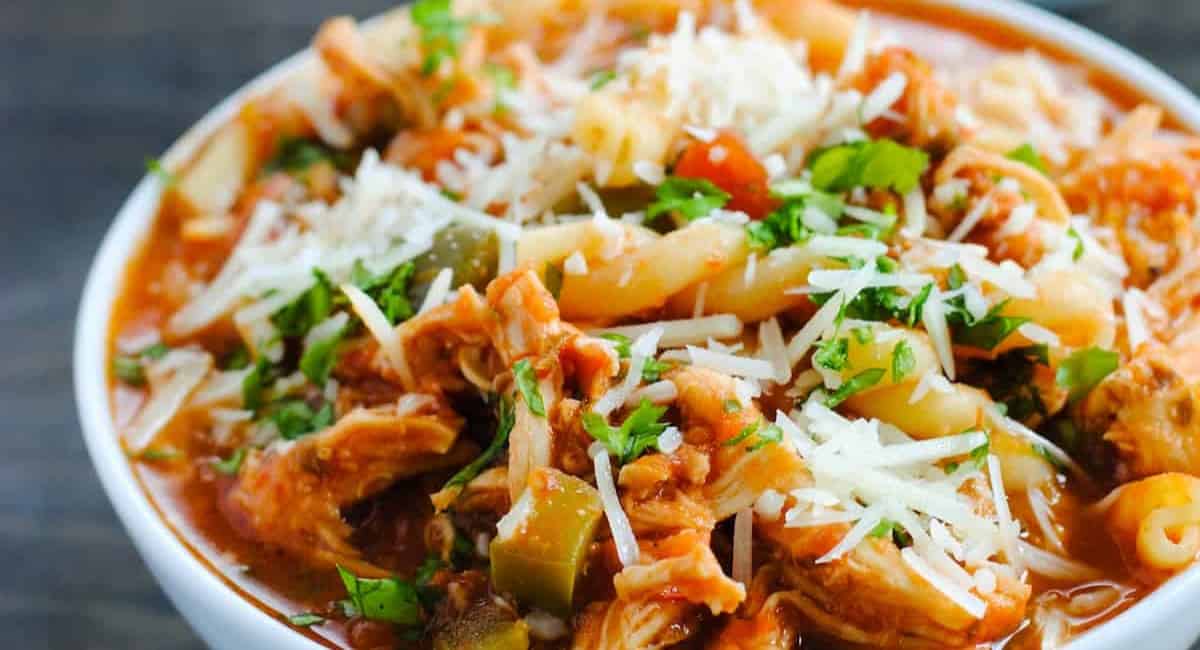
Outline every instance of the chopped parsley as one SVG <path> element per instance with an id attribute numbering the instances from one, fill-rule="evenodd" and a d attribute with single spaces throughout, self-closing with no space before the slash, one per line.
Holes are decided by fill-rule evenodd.
<path id="1" fill-rule="evenodd" d="M 1023 163 L 1035 169 L 1043 174 L 1048 174 L 1048 171 L 1041 157 L 1032 144 L 1025 143 L 1008 153 L 1007 157 L 1012 160 Z"/>
<path id="2" fill-rule="evenodd" d="M 470 20 L 458 18 L 453 15 L 451 0 L 417 0 L 411 7 L 411 19 L 421 32 L 421 40 L 424 56 L 420 70 L 422 76 L 429 76 L 436 73 L 443 61 L 457 57 L 459 47 L 466 38 Z"/>
<path id="3" fill-rule="evenodd" d="M 987 464 L 987 460 L 990 453 L 990 438 L 983 443 L 970 451 L 968 457 L 970 461 L 974 464 L 977 469 L 982 470 Z"/>
<path id="4" fill-rule="evenodd" d="M 504 95 L 506 91 L 510 91 L 516 88 L 516 78 L 514 70 L 511 67 L 494 63 L 489 63 L 484 66 L 484 72 L 491 80 L 493 85 L 495 96 L 495 101 L 493 111 L 499 113 L 507 109 L 507 105 L 504 102 Z"/>
<path id="5" fill-rule="evenodd" d="M 909 327 L 915 326 L 920 320 L 924 305 L 932 291 L 933 284 L 924 286 L 915 296 L 907 296 L 897 287 L 869 287 L 864 289 L 852 300 L 843 307 L 841 316 L 861 320 L 885 322 L 895 320 Z M 890 273 L 896 270 L 897 263 L 889 257 L 878 257 L 875 262 L 877 269 L 882 273 Z M 818 305 L 822 305 L 833 296 L 834 292 L 811 294 L 810 299 Z"/>
<path id="6" fill-rule="evenodd" d="M 946 302 L 946 320 L 951 327 L 952 337 L 955 343 L 991 351 L 1022 325 L 1031 321 L 1026 317 L 1010 317 L 1000 315 L 1010 300 L 1005 300 L 991 307 L 983 317 L 977 318 L 967 309 L 965 297 L 958 296 Z M 953 290 L 962 287 L 966 281 L 965 273 L 957 263 L 951 268 L 947 279 L 949 288 Z"/>
<path id="7" fill-rule="evenodd" d="M 165 446 L 161 448 L 148 447 L 135 455 L 137 459 L 148 462 L 154 462 L 174 460 L 182 455 L 180 451 L 170 446 Z"/>
<path id="8" fill-rule="evenodd" d="M 993 349 L 997 346 L 1022 325 L 1031 321 L 1026 317 L 1015 317 L 1001 316 L 1000 313 L 1010 300 L 1006 300 L 990 308 L 984 317 L 973 322 L 961 324 L 955 327 L 953 333 L 953 338 L 956 343 L 987 350 Z"/>
<path id="9" fill-rule="evenodd" d="M 625 359 L 631 357 L 631 339 L 624 335 L 617 333 L 601 333 L 599 337 L 614 343 L 614 347 L 620 359 Z"/>
<path id="10" fill-rule="evenodd" d="M 125 383 L 134 386 L 140 386 L 146 384 L 146 379 L 144 369 L 140 360 L 135 357 L 124 355 L 118 355 L 113 358 L 112 365 L 113 374 L 120 380 Z"/>
<path id="11" fill-rule="evenodd" d="M 270 362 L 265 357 L 259 359 L 251 371 L 243 378 L 242 387 L 243 408 L 250 411 L 256 411 L 262 407 L 265 401 L 264 397 L 266 390 L 266 386 L 274 379 L 274 370 Z"/>
<path id="12" fill-rule="evenodd" d="M 315 140 L 304 138 L 282 138 L 277 144 L 273 157 L 263 166 L 266 173 L 281 171 L 291 173 L 302 172 L 319 163 L 326 162 L 341 170 L 350 167 L 350 161 L 347 154 L 334 150 Z"/>
<path id="13" fill-rule="evenodd" d="M 513 375 L 518 389 L 530 411 L 537 416 L 545 417 L 546 413 L 543 399 L 539 388 L 537 376 L 530 362 L 526 359 L 522 359 L 513 366 Z"/>
<path id="14" fill-rule="evenodd" d="M 760 425 L 760 423 L 756 422 L 745 427 L 736 435 L 726 440 L 721 444 L 724 446 L 735 446 L 746 440 L 756 432 Z"/>
<path id="15" fill-rule="evenodd" d="M 714 210 L 721 208 L 730 200 L 731 196 L 708 180 L 696 178 L 687 178 L 671 176 L 665 179 L 656 190 L 656 198 L 646 209 L 646 221 L 652 221 L 663 215 L 673 214 L 685 221 L 690 221 L 707 216 Z"/>
<path id="16" fill-rule="evenodd" d="M 306 378 L 316 386 L 324 386 L 337 359 L 337 348 L 348 328 L 344 327 L 323 340 L 315 341 L 306 347 L 299 361 L 299 368 Z"/>
<path id="17" fill-rule="evenodd" d="M 166 187 L 170 187 L 176 184 L 178 179 L 175 175 L 168 171 L 159 159 L 151 157 L 145 158 L 145 166 L 147 173 L 156 177 Z"/>
<path id="18" fill-rule="evenodd" d="M 1072 261 L 1078 261 L 1085 253 L 1085 246 L 1082 238 L 1074 227 L 1070 227 L 1067 231 L 1067 235 L 1076 241 L 1072 253 Z"/>
<path id="19" fill-rule="evenodd" d="M 510 434 L 515 422 L 515 413 L 511 399 L 504 396 L 499 402 L 498 409 L 498 422 L 495 434 L 490 444 L 477 458 L 457 472 L 445 485 L 443 489 L 464 486 L 480 474 L 501 452 L 508 441 Z"/>
<path id="20" fill-rule="evenodd" d="M 915 369 L 916 362 L 914 353 L 912 348 L 906 340 L 901 340 L 893 347 L 891 363 L 892 377 L 893 383 L 899 383 Z"/>
<path id="21" fill-rule="evenodd" d="M 112 373 L 121 381 L 132 386 L 141 386 L 146 383 L 146 379 L 143 359 L 157 360 L 163 358 L 169 351 L 168 347 L 160 342 L 149 346 L 136 353 L 127 355 L 123 354 L 114 356 L 112 363 Z"/>
<path id="22" fill-rule="evenodd" d="M 874 331 L 872 327 L 868 326 L 860 326 L 851 330 L 851 334 L 857 343 L 861 345 L 866 345 L 872 343 L 874 340 Z"/>
<path id="23" fill-rule="evenodd" d="M 647 449 L 656 445 L 659 436 L 667 428 L 667 424 L 659 421 L 668 408 L 655 406 L 647 399 L 643 398 L 639 405 L 630 413 L 618 429 L 609 425 L 604 416 L 590 411 L 583 414 L 582 423 L 585 430 L 590 436 L 605 445 L 623 464 L 633 461 Z"/>
<path id="24" fill-rule="evenodd" d="M 661 378 L 661 374 L 674 366 L 670 362 L 657 360 L 653 358 L 647 358 L 643 367 L 642 376 L 643 381 L 652 383 L 657 381 Z M 598 336 L 603 339 L 613 342 L 619 359 L 627 359 L 631 357 L 631 348 L 632 342 L 630 338 L 618 333 L 603 333 Z"/>
<path id="25" fill-rule="evenodd" d="M 725 413 L 736 413 L 741 411 L 742 407 L 739 401 L 735 399 L 727 399 L 723 401 L 722 408 Z"/>
<path id="26" fill-rule="evenodd" d="M 868 533 L 868 537 L 875 538 L 889 538 L 899 547 L 906 547 L 912 544 L 911 536 L 907 532 L 898 522 L 884 518 Z"/>
<path id="27" fill-rule="evenodd" d="M 337 569 L 355 612 L 367 619 L 385 621 L 406 626 L 413 626 L 421 624 L 423 620 L 422 606 L 416 587 L 412 583 L 394 578 L 371 579 L 358 577 L 338 564 Z"/>
<path id="28" fill-rule="evenodd" d="M 1096 347 L 1092 347 L 1077 351 L 1061 362 L 1056 372 L 1056 383 L 1069 391 L 1068 400 L 1073 403 L 1082 398 L 1111 373 L 1117 369 L 1119 362 L 1119 354 Z"/>
<path id="29" fill-rule="evenodd" d="M 642 377 L 643 381 L 650 383 L 656 382 L 660 380 L 662 374 L 673 367 L 672 363 L 668 361 L 663 361 L 648 357 L 645 361 L 642 372 Z"/>
<path id="30" fill-rule="evenodd" d="M 269 412 L 268 417 L 276 426 L 281 436 L 287 440 L 293 440 L 308 434 L 325 428 L 331 425 L 334 420 L 333 404 L 327 403 L 315 411 L 306 401 L 299 399 L 287 399 L 276 402 Z"/>
<path id="31" fill-rule="evenodd" d="M 251 362 L 251 358 L 249 350 L 243 345 L 240 345 L 231 351 L 222 359 L 221 368 L 226 371 L 233 370 L 240 370 L 249 366 Z"/>
<path id="32" fill-rule="evenodd" d="M 327 621 L 324 617 L 312 612 L 304 612 L 287 617 L 288 622 L 292 625 L 299 627 L 306 627 L 323 624 Z"/>
<path id="33" fill-rule="evenodd" d="M 282 337 L 303 337 L 310 329 L 328 318 L 333 313 L 335 289 L 327 275 L 318 269 L 313 269 L 314 283 L 294 300 L 273 313 L 269 318 Z"/>
<path id="34" fill-rule="evenodd" d="M 833 371 L 840 371 L 849 366 L 848 356 L 849 340 L 844 337 L 831 338 L 817 343 L 816 350 L 813 357 L 813 363 Z"/>
<path id="35" fill-rule="evenodd" d="M 761 221 L 753 221 L 746 225 L 747 242 L 750 247 L 761 252 L 765 252 L 773 249 L 807 241 L 814 233 L 804 225 L 802 217 L 806 208 L 812 206 L 820 210 L 834 220 L 840 219 L 845 206 L 839 197 L 815 190 L 802 183 L 786 182 L 772 186 L 772 195 L 784 202 Z"/>
<path id="36" fill-rule="evenodd" d="M 760 421 L 746 426 L 736 435 L 724 441 L 722 445 L 728 447 L 732 447 L 748 441 L 752 441 L 747 447 L 747 452 L 754 452 L 766 446 L 780 442 L 783 438 L 783 432 L 781 428 L 773 424 L 764 426 L 764 422 Z"/>
<path id="37" fill-rule="evenodd" d="M 610 69 L 596 71 L 591 77 L 590 84 L 591 91 L 599 90 L 610 82 L 616 79 L 617 75 L 615 71 Z"/>
<path id="38" fill-rule="evenodd" d="M 356 262 L 351 274 L 351 283 L 373 299 L 390 323 L 394 325 L 414 316 L 415 311 L 409 297 L 410 284 L 415 273 L 415 264 L 410 261 L 399 265 L 388 272 L 373 276 L 360 262 Z"/>
<path id="39" fill-rule="evenodd" d="M 812 155 L 808 165 L 812 173 L 812 185 L 819 190 L 830 192 L 846 192 L 858 187 L 876 189 L 889 189 L 901 194 L 906 194 L 918 185 L 921 176 L 929 166 L 929 155 L 920 149 L 907 147 L 889 139 L 880 139 L 839 145 L 819 150 Z"/>
<path id="40" fill-rule="evenodd" d="M 781 442 L 783 438 L 783 432 L 781 428 L 776 425 L 771 424 L 758 431 L 756 441 L 747 448 L 748 452 L 753 452 L 769 445 Z"/>
<path id="41" fill-rule="evenodd" d="M 835 408 L 851 396 L 875 385 L 885 376 L 886 372 L 883 368 L 870 368 L 856 374 L 827 396 L 825 401 L 826 407 Z"/>
<path id="42" fill-rule="evenodd" d="M 217 460 L 212 463 L 213 469 L 219 473 L 229 476 L 233 476 L 237 474 L 244 460 L 247 453 L 247 449 L 243 447 L 235 450 L 229 458 Z"/>

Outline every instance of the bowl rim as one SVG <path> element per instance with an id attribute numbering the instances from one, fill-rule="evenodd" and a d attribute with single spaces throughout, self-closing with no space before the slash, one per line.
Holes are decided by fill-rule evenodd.
<path id="1" fill-rule="evenodd" d="M 90 266 L 78 309 L 74 339 L 74 390 L 79 419 L 89 456 L 107 495 L 123 525 L 164 592 L 197 633 L 210 645 L 219 645 L 234 631 L 251 636 L 257 645 L 281 648 L 318 648 L 323 647 L 253 603 L 206 566 L 172 530 L 140 486 L 131 463 L 119 445 L 111 411 L 106 372 L 108 325 L 127 263 L 147 237 L 161 197 L 162 183 L 149 173 L 139 181 L 116 214 Z M 1200 133 L 1200 100 L 1181 84 L 1150 63 L 1102 35 L 1039 8 L 1009 0 L 919 0 L 924 3 L 982 17 L 1054 45 L 1090 67 L 1104 71 L 1142 96 L 1163 106 L 1179 123 Z M 1200 599 L 1200 563 L 1166 583 L 1122 613 L 1068 643 L 1070 650 L 1096 650 L 1129 646 L 1170 623 L 1174 611 L 1169 603 L 1189 603 L 1189 596 Z M 315 59 L 309 47 L 272 66 L 213 107 L 169 148 L 164 158 L 168 164 L 180 163 L 198 151 L 211 134 L 233 117 L 247 99 L 274 87 Z M 202 614 L 185 605 L 204 602 L 217 613 Z"/>

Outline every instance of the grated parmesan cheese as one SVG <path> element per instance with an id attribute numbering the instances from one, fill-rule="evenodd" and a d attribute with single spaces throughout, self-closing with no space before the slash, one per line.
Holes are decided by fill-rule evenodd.
<path id="1" fill-rule="evenodd" d="M 774 379 L 776 375 L 774 365 L 768 361 L 712 351 L 707 349 L 689 345 L 686 348 L 689 354 L 692 365 L 711 369 L 719 372 L 737 377 L 756 379 Z"/>
<path id="2" fill-rule="evenodd" d="M 612 469 L 607 448 L 601 442 L 595 442 L 590 445 L 588 452 L 593 461 L 596 483 L 618 556 L 623 566 L 627 567 L 637 564 L 640 552 L 634 532 L 622 507 L 615 487 Z"/>
<path id="3" fill-rule="evenodd" d="M 417 314 L 424 313 L 433 308 L 441 305 L 445 303 L 450 291 L 453 278 L 453 271 L 449 268 L 443 268 L 438 273 L 433 280 L 419 309 Z"/>
<path id="4" fill-rule="evenodd" d="M 581 251 L 577 250 L 565 259 L 563 267 L 565 273 L 578 276 L 585 275 L 590 271 L 586 260 Z"/>
<path id="5" fill-rule="evenodd" d="M 662 329 L 661 346 L 669 348 L 693 344 L 704 344 L 709 338 L 722 339 L 732 338 L 741 335 L 743 327 L 742 321 L 732 314 L 719 314 L 696 318 L 651 322 L 642 324 L 605 328 L 589 331 L 593 335 L 608 333 L 623 335 L 632 339 L 656 329 Z"/>

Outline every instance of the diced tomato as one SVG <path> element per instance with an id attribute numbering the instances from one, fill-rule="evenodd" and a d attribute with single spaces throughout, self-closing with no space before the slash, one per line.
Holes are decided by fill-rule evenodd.
<path id="1" fill-rule="evenodd" d="M 776 202 L 769 193 L 767 172 L 738 135 L 728 132 L 722 132 L 710 142 L 697 141 L 686 148 L 677 163 L 673 174 L 681 177 L 706 179 L 732 196 L 726 209 L 744 212 L 754 219 L 762 219 L 776 207 Z"/>

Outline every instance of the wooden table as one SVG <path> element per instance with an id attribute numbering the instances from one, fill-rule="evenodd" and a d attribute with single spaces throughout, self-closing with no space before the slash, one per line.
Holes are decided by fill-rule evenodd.
<path id="1" fill-rule="evenodd" d="M 219 99 L 272 63 L 305 45 L 322 17 L 343 11 L 362 17 L 387 7 L 386 0 L 211 0 L 205 3 L 176 0 L 4 0 L 0 5 L 0 416 L 0 573 L 0 640 L 2 648 L 197 648 L 202 646 L 163 596 L 134 551 L 98 484 L 79 435 L 70 382 L 72 329 L 83 277 L 100 237 L 126 193 L 142 172 L 144 156 L 157 154 Z M 1200 3 L 1165 0 L 1115 0 L 1106 8 L 1083 11 L 1076 18 L 1148 57 L 1193 88 L 1200 88 L 1200 50 L 1193 39 L 1200 30 Z"/>

